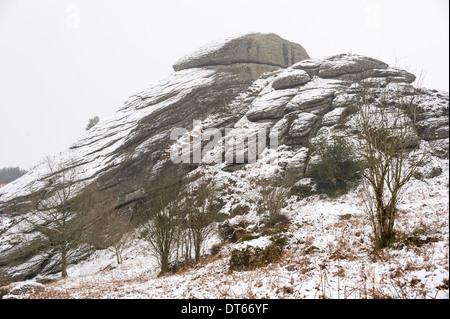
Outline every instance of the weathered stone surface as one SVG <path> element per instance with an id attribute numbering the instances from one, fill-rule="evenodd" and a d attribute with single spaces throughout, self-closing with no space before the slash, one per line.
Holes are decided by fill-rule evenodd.
<path id="1" fill-rule="evenodd" d="M 371 58 L 354 54 L 342 54 L 322 59 L 314 59 L 302 61 L 293 65 L 292 68 L 303 70 L 311 76 L 318 76 L 322 78 L 332 78 L 354 74 L 361 76 L 363 72 L 375 69 L 384 69 L 389 68 L 387 64 L 381 61 Z M 346 79 L 357 79 L 351 77 Z"/>
<path id="2" fill-rule="evenodd" d="M 289 160 L 286 166 L 286 173 L 285 175 L 288 182 L 293 184 L 295 183 L 304 177 L 304 172 L 305 172 L 308 159 L 309 155 L 309 150 L 307 147 L 303 147 L 291 158 Z"/>
<path id="3" fill-rule="evenodd" d="M 417 122 L 416 124 L 418 133 L 421 138 L 425 140 L 430 141 L 449 138 L 449 96 L 448 92 L 440 92 L 433 90 L 420 90 L 414 95 L 413 102 L 417 106 L 416 115 Z"/>
<path id="4" fill-rule="evenodd" d="M 371 58 L 363 56 L 358 55 L 346 54 L 341 55 L 333 56 L 319 66 L 318 75 L 323 78 L 328 78 L 335 77 L 346 74 L 353 73 L 362 72 L 373 69 L 384 69 L 389 68 L 387 64 L 381 61 Z"/>
<path id="5" fill-rule="evenodd" d="M 336 90 L 332 88 L 318 88 L 316 89 L 312 89 L 306 90 L 301 92 L 292 99 L 286 106 L 286 107 L 290 112 L 299 110 L 307 112 L 315 112 L 324 114 L 327 110 L 331 109 L 331 104 Z"/>
<path id="6" fill-rule="evenodd" d="M 423 139 L 428 141 L 449 138 L 449 117 L 438 117 L 440 118 L 428 119 L 421 121 L 416 124 L 418 133 Z"/>
<path id="7" fill-rule="evenodd" d="M 314 125 L 320 118 L 320 117 L 311 113 L 305 113 L 301 112 L 303 113 L 298 114 L 297 118 L 292 122 L 290 129 L 290 136 L 294 138 L 299 137 L 304 137 L 308 135 L 311 131 L 313 129 Z"/>
<path id="8" fill-rule="evenodd" d="M 301 45 L 285 40 L 275 34 L 269 34 L 253 33 L 238 37 L 227 39 L 223 41 L 210 44 L 206 47 L 194 52 L 175 63 L 173 67 L 176 72 L 184 69 L 218 65 L 228 65 L 238 63 L 246 63 L 265 64 L 280 67 L 287 67 L 301 60 L 309 59 L 309 55 Z"/>
<path id="9" fill-rule="evenodd" d="M 293 69 L 296 69 L 305 71 L 311 78 L 318 75 L 317 74 L 319 69 L 324 60 L 320 59 L 309 59 L 296 63 L 290 67 Z"/>
<path id="10" fill-rule="evenodd" d="M 272 91 L 259 97 L 255 99 L 246 115 L 249 120 L 253 121 L 257 121 L 267 119 L 272 119 L 281 118 L 287 111 L 285 107 L 296 95 L 298 93 L 298 89 L 287 89 L 289 90 Z"/>
<path id="11" fill-rule="evenodd" d="M 323 115 L 332 110 L 332 103 L 336 94 L 348 87 L 347 83 L 340 80 L 333 80 L 335 79 L 326 80 L 316 77 L 298 90 L 298 94 L 286 105 L 288 112 L 293 112 L 299 110 L 312 113 L 323 116 Z"/>
<path id="12" fill-rule="evenodd" d="M 345 111 L 345 108 L 336 108 L 334 109 L 323 116 L 322 123 L 323 126 L 330 126 L 338 124 L 341 118 L 342 113 Z"/>
<path id="13" fill-rule="evenodd" d="M 340 92 L 335 94 L 335 98 L 333 99 L 332 106 L 335 108 L 340 108 L 345 107 L 352 104 L 356 103 L 357 99 L 357 95 L 355 94 L 349 94 L 345 92 Z"/>
<path id="14" fill-rule="evenodd" d="M 277 133 L 278 139 L 278 144 L 295 145 L 300 145 L 304 146 L 307 145 L 309 140 L 314 137 L 316 133 L 320 126 L 321 117 L 312 113 L 305 112 L 301 111 L 295 111 L 297 112 L 292 112 L 286 115 L 273 126 L 272 131 Z"/>
<path id="15" fill-rule="evenodd" d="M 392 82 L 398 83 L 402 82 L 407 83 L 412 83 L 416 80 L 416 76 L 415 75 L 404 70 L 388 68 L 389 69 L 374 69 L 368 72 L 368 77 L 380 78 L 381 77 L 386 79 L 387 81 Z"/>
<path id="16" fill-rule="evenodd" d="M 289 71 L 285 72 L 279 76 L 277 76 L 276 80 L 272 83 L 272 87 L 276 90 L 278 90 L 290 88 L 299 86 L 304 84 L 310 81 L 310 77 L 305 71 L 301 70 L 287 70 Z"/>
<path id="17" fill-rule="evenodd" d="M 443 158 L 449 158 L 449 140 L 447 137 L 446 139 L 442 139 L 429 141 L 430 149 L 430 153 L 435 156 L 437 156 Z"/>

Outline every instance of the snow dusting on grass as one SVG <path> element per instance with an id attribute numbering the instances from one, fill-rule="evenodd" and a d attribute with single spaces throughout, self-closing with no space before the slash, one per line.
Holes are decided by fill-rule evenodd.
<path id="1" fill-rule="evenodd" d="M 135 238 L 124 253 L 124 264 L 117 265 L 113 250 L 98 251 L 87 260 L 69 268 L 69 278 L 46 278 L 50 282 L 19 295 L 8 295 L 4 298 L 209 298 L 306 298 L 310 299 L 325 298 L 344 299 L 377 298 L 440 299 L 449 297 L 448 279 L 449 275 L 449 174 L 448 161 L 436 159 L 424 168 L 425 172 L 433 167 L 442 167 L 442 173 L 437 176 L 411 180 L 403 195 L 396 227 L 398 242 L 394 243 L 392 248 L 374 251 L 373 246 L 371 225 L 365 217 L 361 186 L 342 196 L 334 199 L 319 195 L 302 198 L 292 196 L 283 211 L 289 217 L 291 222 L 286 234 L 288 242 L 279 260 L 264 267 L 249 271 L 229 271 L 229 263 L 232 249 L 244 244 L 265 245 L 267 237 L 263 236 L 246 242 L 234 244 L 229 243 L 223 244 L 218 254 L 206 257 L 194 266 L 184 268 L 176 273 L 158 277 L 159 267 L 151 252 L 149 245 L 141 239 Z M 262 160 L 248 166 L 243 170 L 227 173 L 214 166 L 209 168 L 216 179 L 225 184 L 235 179 L 234 189 L 239 188 L 244 192 L 235 195 L 234 201 L 252 206 L 248 199 L 255 195 L 256 189 L 250 177 L 265 172 L 272 176 L 277 168 L 276 152 L 269 150 L 266 155 L 267 161 Z M 254 221 L 258 218 L 252 208 L 246 216 L 235 216 Z M 11 284 L 11 289 L 21 284 Z M 42 282 L 43 278 L 35 278 Z"/>

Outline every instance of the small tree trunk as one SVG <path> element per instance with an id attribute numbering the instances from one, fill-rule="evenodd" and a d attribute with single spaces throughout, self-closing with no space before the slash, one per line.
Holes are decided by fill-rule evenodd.
<path id="1" fill-rule="evenodd" d="M 195 261 L 196 263 L 200 261 L 201 257 L 201 243 L 198 239 L 195 244 Z"/>
<path id="2" fill-rule="evenodd" d="M 161 274 L 163 274 L 167 272 L 169 268 L 169 262 L 168 255 L 165 254 L 161 256 Z"/>
<path id="3" fill-rule="evenodd" d="M 115 249 L 117 262 L 118 264 L 122 264 L 122 258 L 120 248 L 116 247 Z"/>
<path id="4" fill-rule="evenodd" d="M 394 227 L 395 216 L 396 208 L 390 206 L 379 206 L 378 209 L 378 234 L 375 234 L 376 244 L 376 248 L 381 249 L 387 247 L 391 244 L 395 236 Z"/>
<path id="5" fill-rule="evenodd" d="M 178 271 L 179 265 L 179 256 L 180 242 L 180 238 L 181 234 L 179 228 L 177 232 L 176 242 L 176 246 L 175 265 L 175 269 L 177 269 Z"/>
<path id="6" fill-rule="evenodd" d="M 189 230 L 187 234 L 187 236 L 185 240 L 185 247 L 184 252 L 185 264 L 188 265 L 191 263 L 191 231 Z"/>
<path id="7" fill-rule="evenodd" d="M 68 276 L 67 271 L 67 253 L 65 249 L 62 251 L 61 258 L 62 276 L 64 278 L 66 278 Z"/>

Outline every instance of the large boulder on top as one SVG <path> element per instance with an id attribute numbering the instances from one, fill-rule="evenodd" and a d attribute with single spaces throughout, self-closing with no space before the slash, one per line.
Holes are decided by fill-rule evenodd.
<path id="1" fill-rule="evenodd" d="M 246 63 L 265 64 L 285 68 L 300 61 L 310 58 L 305 49 L 299 44 L 288 41 L 275 34 L 252 33 L 245 35 L 211 43 L 182 58 L 173 65 L 174 70 L 177 71 L 192 68 L 221 65 L 227 65 L 239 63 Z"/>

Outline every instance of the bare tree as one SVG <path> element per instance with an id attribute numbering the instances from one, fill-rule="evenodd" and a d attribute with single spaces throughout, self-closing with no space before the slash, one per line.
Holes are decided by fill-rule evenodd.
<path id="1" fill-rule="evenodd" d="M 355 147 L 356 153 L 360 160 L 361 172 L 368 185 L 367 191 L 368 195 L 365 201 L 367 212 L 373 228 L 376 248 L 382 248 L 388 246 L 395 237 L 394 227 L 398 209 L 397 207 L 401 190 L 414 174 L 419 167 L 423 165 L 426 159 L 426 152 L 420 151 L 414 126 L 415 114 L 415 105 L 412 97 L 405 96 L 398 90 L 391 90 L 379 95 L 369 93 L 367 88 L 361 87 L 357 109 L 354 119 L 359 135 L 359 141 Z"/>
<path id="2" fill-rule="evenodd" d="M 199 184 L 197 188 L 191 188 L 185 198 L 184 207 L 183 205 L 185 217 L 187 224 L 187 233 L 188 239 L 186 249 L 191 247 L 189 242 L 192 241 L 192 246 L 194 250 L 195 262 L 199 261 L 201 257 L 201 254 L 205 241 L 214 229 L 213 221 L 217 221 L 218 217 L 213 204 L 215 198 L 214 185 L 209 181 L 204 181 Z"/>
<path id="3" fill-rule="evenodd" d="M 183 259 L 185 264 L 188 265 L 192 263 L 192 257 L 193 245 L 192 234 L 190 231 L 186 222 L 181 222 L 180 227 L 180 233 L 178 237 L 179 243 L 178 249 L 180 249 L 182 254 Z M 180 256 L 177 256 L 176 263 L 176 265 L 178 269 L 179 257 Z"/>
<path id="4" fill-rule="evenodd" d="M 126 216 L 117 212 L 110 212 L 106 218 L 106 233 L 104 236 L 106 237 L 106 241 L 113 249 L 115 253 L 118 264 L 122 264 L 123 260 L 122 254 L 127 245 L 130 236 L 133 229 L 133 225 Z"/>
<path id="5" fill-rule="evenodd" d="M 152 248 L 155 255 L 158 259 L 161 269 L 161 273 L 165 273 L 169 270 L 170 262 L 176 250 L 179 221 L 179 207 L 177 197 L 177 190 L 173 185 L 146 191 L 146 197 L 140 208 L 146 213 L 149 219 L 144 225 L 147 232 L 147 238 Z"/>
<path id="6" fill-rule="evenodd" d="M 62 277 L 67 277 L 67 268 L 71 255 L 83 242 L 97 219 L 94 209 L 95 201 L 93 194 L 95 194 L 95 190 L 87 186 L 82 193 L 78 192 L 80 185 L 77 179 L 77 171 L 71 160 L 68 165 L 59 165 L 49 159 L 47 161 L 49 173 L 49 185 L 45 188 L 43 192 L 37 192 L 34 201 L 34 209 L 31 214 L 27 214 L 24 220 L 33 226 L 34 230 L 39 232 L 44 239 L 45 247 L 56 252 L 60 255 L 60 262 Z"/>

